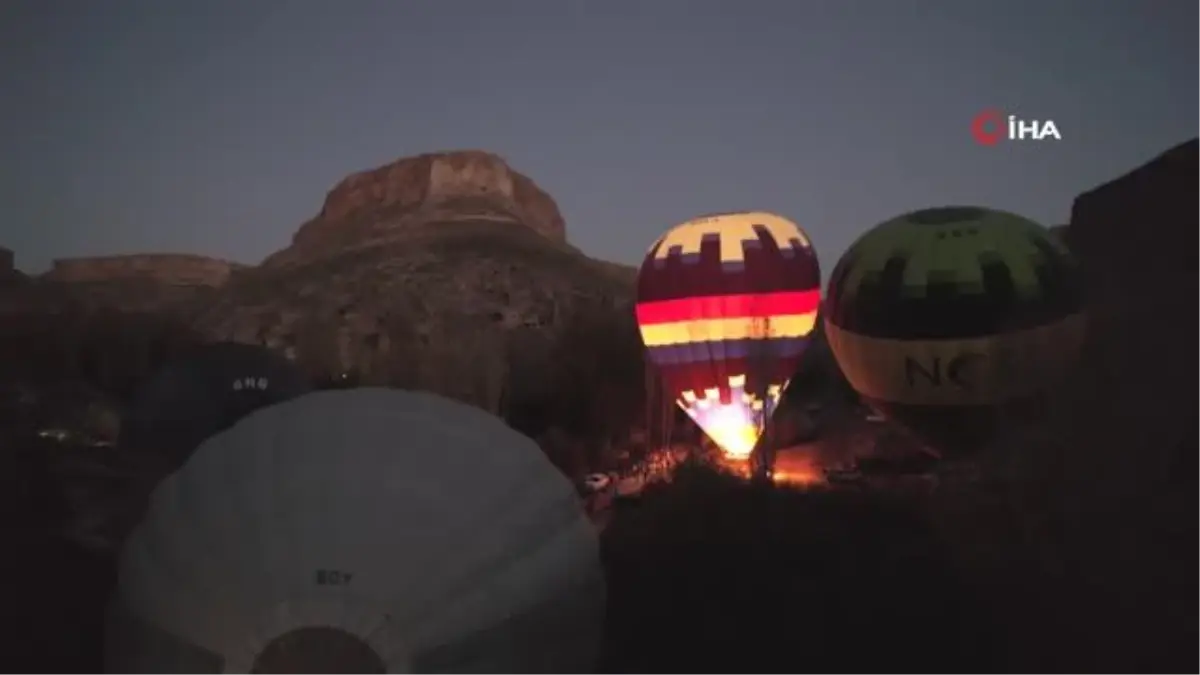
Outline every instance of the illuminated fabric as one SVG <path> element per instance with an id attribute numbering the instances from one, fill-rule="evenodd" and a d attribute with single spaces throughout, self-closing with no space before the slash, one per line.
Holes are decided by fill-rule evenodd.
<path id="1" fill-rule="evenodd" d="M 606 590 L 597 532 L 571 483 L 532 441 L 480 409 L 428 393 L 378 387 L 315 392 L 257 411 L 203 443 L 180 469 L 157 486 L 140 521 L 123 545 L 106 633 L 106 673 L 386 672 L 393 673 L 595 673 L 604 623 Z"/>
<path id="2" fill-rule="evenodd" d="M 666 232 L 650 249 L 638 275 L 637 319 L 650 360 L 658 367 L 665 384 L 680 405 L 715 442 L 732 455 L 748 456 L 795 370 L 812 334 L 820 301 L 820 276 L 816 255 L 806 234 L 791 221 L 765 211 L 702 216 Z"/>

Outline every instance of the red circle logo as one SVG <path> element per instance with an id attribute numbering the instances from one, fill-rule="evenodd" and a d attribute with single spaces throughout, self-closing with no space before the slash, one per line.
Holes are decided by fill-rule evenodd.
<path id="1" fill-rule="evenodd" d="M 998 109 L 988 109 L 974 117 L 971 124 L 971 133 L 978 144 L 985 146 L 994 146 L 1004 137 L 1004 116 Z"/>

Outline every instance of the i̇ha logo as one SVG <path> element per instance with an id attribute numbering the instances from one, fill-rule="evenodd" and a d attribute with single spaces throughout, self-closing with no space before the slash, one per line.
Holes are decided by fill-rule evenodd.
<path id="1" fill-rule="evenodd" d="M 975 116 L 971 124 L 971 133 L 978 144 L 985 146 L 994 146 L 1003 140 L 1016 141 L 1033 141 L 1062 140 L 1061 134 L 1054 120 L 1024 119 L 1012 114 L 1006 114 L 997 109 L 988 109 Z"/>

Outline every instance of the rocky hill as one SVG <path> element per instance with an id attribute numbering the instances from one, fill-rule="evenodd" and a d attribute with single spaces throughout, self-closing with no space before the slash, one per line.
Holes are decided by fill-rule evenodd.
<path id="1" fill-rule="evenodd" d="M 271 267 L 308 260 L 333 252 L 370 245 L 379 240 L 403 234 L 432 222 L 452 222 L 465 218 L 519 223 L 553 242 L 566 242 L 565 224 L 555 202 L 530 179 L 513 170 L 499 157 L 479 150 L 430 154 L 403 159 L 375 169 L 354 174 L 342 180 L 329 192 L 319 213 L 301 226 L 294 236 L 290 247 L 269 257 L 263 264 Z"/>
<path id="2" fill-rule="evenodd" d="M 116 280 L 147 280 L 167 285 L 219 287 L 225 283 L 234 271 L 246 267 L 236 263 L 202 256 L 186 254 L 138 254 L 130 255 L 58 259 L 53 262 L 53 268 L 41 277 L 48 281 L 73 282 L 100 282 Z"/>
<path id="3" fill-rule="evenodd" d="M 531 180 L 494 155 L 474 150 L 416 156 L 344 178 L 329 192 L 318 215 L 301 225 L 289 245 L 252 267 L 191 255 L 135 255 L 59 260 L 48 274 L 0 291 L 0 315 L 7 318 L 0 339 L 13 353 L 36 352 L 40 358 L 20 360 L 44 372 L 48 361 L 63 363 L 52 371 L 69 377 L 73 362 L 88 361 L 86 377 L 94 380 L 99 372 L 132 372 L 139 376 L 170 351 L 169 343 L 203 339 L 227 339 L 270 346 L 297 360 L 319 379 L 391 384 L 437 391 L 500 413 L 503 408 L 537 408 L 563 398 L 561 377 L 573 357 L 560 338 L 583 335 L 578 324 L 610 326 L 629 344 L 637 344 L 631 317 L 633 268 L 589 258 L 567 243 L 564 221 L 554 201 Z M 103 334 L 112 334 L 125 348 L 92 347 Z M 116 338 L 134 323 L 143 339 Z M 641 390 L 641 372 L 629 374 Z"/>
<path id="4" fill-rule="evenodd" d="M 362 383 L 385 383 L 437 391 L 500 412 L 501 397 L 518 385 L 524 389 L 565 366 L 541 361 L 554 356 L 555 337 L 581 315 L 601 313 L 614 319 L 631 314 L 631 287 L 576 250 L 511 221 L 469 218 L 439 219 L 410 225 L 402 234 L 301 262 L 267 264 L 238 276 L 197 311 L 194 326 L 211 338 L 266 344 L 300 361 L 318 377 L 345 376 Z"/>

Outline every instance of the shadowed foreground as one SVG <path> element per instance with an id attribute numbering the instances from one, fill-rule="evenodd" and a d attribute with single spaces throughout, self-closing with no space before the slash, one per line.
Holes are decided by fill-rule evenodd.
<path id="1" fill-rule="evenodd" d="M 697 465 L 684 465 L 673 484 L 648 489 L 641 503 L 616 516 L 605 534 L 604 553 L 611 588 L 604 670 L 617 672 L 942 671 L 988 671 L 1004 669 L 1001 636 L 980 603 L 958 579 L 939 540 L 915 505 L 890 497 L 848 492 L 808 492 L 752 485 Z"/>

